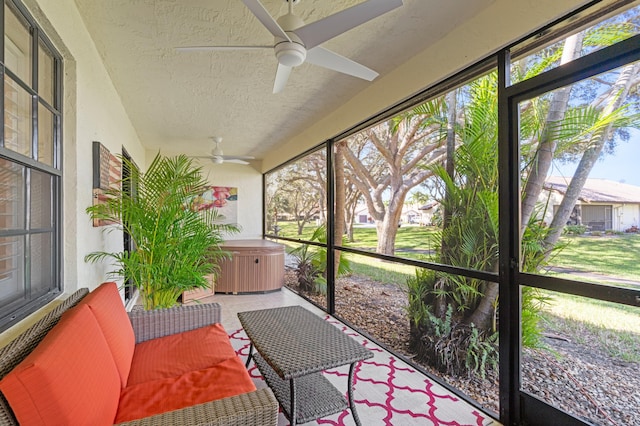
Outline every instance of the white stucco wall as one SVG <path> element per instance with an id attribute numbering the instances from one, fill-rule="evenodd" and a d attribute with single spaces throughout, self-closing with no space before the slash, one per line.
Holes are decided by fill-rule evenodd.
<path id="1" fill-rule="evenodd" d="M 102 228 L 94 228 L 84 210 L 92 203 L 92 141 L 100 141 L 113 153 L 120 153 L 123 146 L 138 163 L 143 165 L 146 161 L 145 152 L 140 142 L 98 53 L 72 0 L 26 0 L 27 6 L 64 57 L 65 72 L 64 79 L 63 166 L 64 180 L 64 276 L 65 292 L 69 293 L 81 287 L 94 288 L 107 278 L 108 265 L 86 264 L 83 259 L 87 253 L 98 250 L 122 249 L 122 236 L 120 232 L 104 233 Z"/>
<path id="2" fill-rule="evenodd" d="M 640 204 L 635 204 L 626 203 L 624 204 L 613 204 L 612 214 L 613 228 L 614 230 L 623 232 L 633 226 L 640 226 L 639 218 L 640 210 Z"/>

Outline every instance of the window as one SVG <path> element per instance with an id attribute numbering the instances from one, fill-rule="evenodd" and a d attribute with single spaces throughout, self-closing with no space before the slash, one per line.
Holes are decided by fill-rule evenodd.
<path id="1" fill-rule="evenodd" d="M 320 306 L 326 298 L 328 311 L 432 377 L 440 376 L 447 387 L 477 406 L 499 413 L 501 424 L 638 424 L 640 413 L 622 405 L 637 388 L 640 335 L 639 247 L 640 241 L 640 180 L 637 170 L 640 134 L 638 93 L 640 85 L 640 1 L 605 0 L 588 5 L 504 50 L 327 141 L 326 170 L 326 230 L 322 244 L 314 244 L 310 225 L 298 230 L 292 222 L 303 217 L 290 211 L 294 194 L 319 203 L 320 197 L 308 188 L 293 187 L 291 176 L 301 181 L 305 154 L 264 175 L 266 237 L 278 238 L 305 262 L 287 263 L 290 288 Z M 314 256 L 323 265 L 309 281 Z M 341 275 L 342 262 L 349 268 Z"/>
<path id="2" fill-rule="evenodd" d="M 516 61 L 510 63 L 512 85 L 504 90 L 504 105 L 514 105 L 503 111 L 508 127 L 503 133 L 504 160 L 517 153 L 518 162 L 501 163 L 510 172 L 503 176 L 502 183 L 519 181 L 520 185 L 511 189 L 510 200 L 520 199 L 520 205 L 509 206 L 511 217 L 503 228 L 513 238 L 501 253 L 509 253 L 509 270 L 500 284 L 518 283 L 523 303 L 514 303 L 523 337 L 520 347 L 509 347 L 510 359 L 517 360 L 514 378 L 502 375 L 505 393 L 519 395 L 519 415 L 526 419 L 536 418 L 539 424 L 572 424 L 582 420 L 596 424 L 614 423 L 638 424 L 638 414 L 612 408 L 627 394 L 638 376 L 637 368 L 625 368 L 638 362 L 640 298 L 637 285 L 638 266 L 637 202 L 640 198 L 640 183 L 637 172 L 639 133 L 637 93 L 640 80 L 640 61 L 638 27 L 640 8 L 637 1 L 622 9 L 560 34 L 550 34 L 551 47 L 529 51 L 525 62 L 516 53 Z M 567 389 L 588 389 L 601 410 L 584 409 L 586 405 L 545 389 L 550 377 L 549 371 L 554 371 L 553 382 Z M 537 324 L 543 332 L 541 341 L 525 347 L 524 330 L 531 329 L 531 319 L 537 315 L 543 320 Z M 508 297 L 500 318 L 515 318 L 505 306 L 516 299 Z M 534 295 L 534 304 L 524 304 L 524 295 Z M 593 373 L 587 378 L 572 368 L 576 367 Z M 597 359 L 601 364 L 586 365 Z"/>
<path id="3" fill-rule="evenodd" d="M 60 143 L 61 103 L 60 80 L 62 65 L 60 56 L 22 5 L 12 0 L 6 0 L 3 9 L 4 46 L 2 59 L 4 94 L 4 108 L 2 134 L 0 141 L 0 331 L 6 329 L 51 300 L 62 291 L 61 276 L 61 180 Z"/>
<path id="4" fill-rule="evenodd" d="M 290 261 L 297 270 L 305 270 L 302 274 L 286 279 L 286 285 L 306 296 L 313 302 L 326 309 L 326 298 L 327 292 L 325 275 L 327 266 L 326 232 L 327 226 L 327 181 L 326 166 L 327 156 L 325 147 L 320 147 L 317 151 L 308 153 L 278 169 L 268 173 L 265 177 L 265 234 L 278 239 L 287 246 Z"/>

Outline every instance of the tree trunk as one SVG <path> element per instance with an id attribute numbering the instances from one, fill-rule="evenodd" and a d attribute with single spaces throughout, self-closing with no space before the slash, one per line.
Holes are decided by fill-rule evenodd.
<path id="1" fill-rule="evenodd" d="M 499 291 L 499 284 L 495 282 L 486 282 L 486 285 L 484 293 L 477 307 L 465 322 L 468 324 L 473 324 L 481 331 L 488 331 L 495 332 L 495 317 L 497 302 Z"/>
<path id="2" fill-rule="evenodd" d="M 447 94 L 446 101 L 448 106 L 447 129 L 446 152 L 446 171 L 449 177 L 453 180 L 455 177 L 455 139 L 456 137 L 455 132 L 457 101 L 456 95 L 457 91 L 453 90 Z M 445 295 L 440 295 L 435 298 L 434 307 L 435 315 L 443 320 L 446 314 L 447 300 Z M 451 213 L 451 209 L 447 207 L 450 203 L 448 202 L 450 195 L 446 191 L 443 211 L 443 220 L 442 227 L 446 230 L 450 223 Z M 450 263 L 449 248 L 444 238 L 441 240 L 441 257 L 440 261 L 443 263 Z"/>
<path id="3" fill-rule="evenodd" d="M 400 210 L 395 210 L 393 211 L 389 211 L 382 221 L 376 223 L 378 239 L 376 251 L 378 253 L 390 255 L 395 255 L 395 245 L 400 215 Z"/>
<path id="4" fill-rule="evenodd" d="M 347 241 L 354 241 L 351 239 L 353 235 L 352 232 L 353 226 L 353 222 L 354 218 L 352 213 L 346 207 L 345 212 L 345 226 L 344 233 L 347 237 Z"/>
<path id="5" fill-rule="evenodd" d="M 354 241 L 353 230 L 354 223 L 355 219 L 355 205 L 351 206 L 351 205 L 345 208 L 346 219 L 345 220 L 345 232 L 347 237 L 347 241 L 352 242 Z"/>
<path id="6" fill-rule="evenodd" d="M 345 210 L 346 198 L 344 165 L 344 158 L 343 151 L 345 142 L 340 142 L 335 145 L 334 167 L 335 173 L 335 185 L 334 230 L 334 241 L 335 245 L 342 245 L 345 226 Z M 334 271 L 337 278 L 338 269 L 340 262 L 340 251 L 334 251 Z"/>
<path id="7" fill-rule="evenodd" d="M 544 125 L 544 129 L 526 182 L 521 210 L 521 233 L 523 232 L 534 210 L 553 160 L 557 143 L 552 134 L 551 129 L 555 123 L 562 121 L 566 112 L 569 100 L 571 87 L 564 87 L 554 92 Z M 582 32 L 571 36 L 565 41 L 563 53 L 560 63 L 562 65 L 575 59 L 581 52 L 584 33 Z"/>
<path id="8" fill-rule="evenodd" d="M 448 176 L 453 180 L 455 177 L 455 139 L 456 137 L 455 132 L 457 101 L 456 97 L 457 91 L 453 90 L 446 95 L 446 99 L 448 106 L 447 134 L 446 147 L 446 171 Z M 449 203 L 447 201 L 450 195 L 445 192 L 445 199 L 443 215 L 443 228 L 447 228 L 450 220 L 451 214 L 450 208 L 446 207 Z M 445 244 L 443 240 L 442 250 L 445 251 Z"/>
<path id="9" fill-rule="evenodd" d="M 446 152 L 446 171 L 450 178 L 454 179 L 455 167 L 455 150 L 456 146 L 455 141 L 455 129 L 457 113 L 457 91 L 456 90 L 449 92 L 446 96 L 446 101 L 448 106 L 447 129 Z"/>
<path id="10" fill-rule="evenodd" d="M 589 148 L 585 150 L 558 209 L 550 225 L 551 229 L 544 242 L 548 256 L 560 237 L 565 226 L 594 165 L 601 153 L 606 141 L 612 130 L 612 123 L 601 129 L 594 134 L 589 142 Z M 622 69 L 615 83 L 609 92 L 610 94 L 608 101 L 602 112 L 603 116 L 609 115 L 623 105 L 627 98 L 635 76 L 640 70 L 640 64 L 630 64 Z"/>

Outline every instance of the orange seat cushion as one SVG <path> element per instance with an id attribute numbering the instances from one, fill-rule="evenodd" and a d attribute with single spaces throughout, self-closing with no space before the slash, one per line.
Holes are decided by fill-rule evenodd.
<path id="1" fill-rule="evenodd" d="M 190 406 L 254 391 L 257 390 L 239 357 L 235 356 L 207 369 L 188 372 L 178 377 L 166 378 L 129 386 L 122 390 L 118 411 L 115 421 L 117 423 L 138 419 Z"/>
<path id="2" fill-rule="evenodd" d="M 206 369 L 228 359 L 237 357 L 230 343 L 227 333 L 220 324 L 213 324 L 208 326 L 139 343 L 135 347 L 127 386 L 130 386 L 159 379 L 176 377 L 190 371 Z"/>
<path id="3" fill-rule="evenodd" d="M 117 285 L 113 282 L 108 282 L 102 284 L 82 299 L 80 303 L 89 306 L 103 332 L 119 372 L 121 381 L 121 387 L 126 387 L 134 351 L 135 343 L 135 338 L 133 329 L 118 290 Z"/>
<path id="4" fill-rule="evenodd" d="M 20 425 L 112 425 L 116 414 L 121 390 L 121 384 L 119 375 L 106 341 L 94 316 L 85 304 L 67 311 L 56 325 L 33 351 L 0 382 L 0 389 L 10 404 Z"/>

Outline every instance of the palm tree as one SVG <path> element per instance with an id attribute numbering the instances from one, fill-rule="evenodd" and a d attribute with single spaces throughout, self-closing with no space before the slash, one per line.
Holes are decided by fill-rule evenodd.
<path id="1" fill-rule="evenodd" d="M 497 271 L 498 259 L 498 194 L 496 73 L 474 81 L 459 93 L 467 101 L 462 124 L 452 123 L 457 141 L 448 162 L 456 167 L 436 166 L 432 168 L 446 195 L 441 201 L 448 219 L 437 236 L 439 247 L 436 261 L 445 264 L 485 271 Z M 410 316 L 412 320 L 412 345 L 428 362 L 446 372 L 458 374 L 471 369 L 483 373 L 487 366 L 497 361 L 496 332 L 496 315 L 498 283 L 424 270 L 417 272 L 416 278 L 410 281 Z M 452 119 L 456 114 L 450 111 Z"/>
<path id="2" fill-rule="evenodd" d="M 196 199 L 207 189 L 208 183 L 202 176 L 200 167 L 194 167 L 191 159 L 183 155 L 170 158 L 158 154 L 144 174 L 126 159 L 121 159 L 132 172 L 126 182 L 122 181 L 118 187 L 107 190 L 104 202 L 90 206 L 86 210 L 92 219 L 98 219 L 114 224 L 106 228 L 107 232 L 119 228 L 130 235 L 136 251 L 94 252 L 86 256 L 85 260 L 92 262 L 112 260 L 116 268 L 109 274 L 125 278 L 141 292 L 145 309 L 165 308 L 175 305 L 179 296 L 185 291 L 208 287 L 207 275 L 216 273 L 219 269 L 217 261 L 227 254 L 220 249 L 224 233 L 236 232 L 238 227 L 216 223 L 218 216 L 216 209 L 198 210 L 194 208 Z M 128 184 L 136 187 L 135 194 L 131 195 L 121 189 Z"/>
<path id="3" fill-rule="evenodd" d="M 607 137 L 611 138 L 617 129 L 638 126 L 638 114 L 630 114 L 623 100 L 629 96 L 630 88 L 637 86 L 639 65 L 631 64 L 620 69 L 610 89 L 597 99 L 603 105 L 568 103 L 570 90 L 564 89 L 532 99 L 521 106 L 520 117 L 523 193 L 521 258 L 523 271 L 536 272 L 559 246 L 558 239 L 593 164 L 603 150 Z M 445 194 L 441 202 L 446 213 L 443 228 L 438 236 L 440 247 L 436 260 L 441 263 L 484 271 L 498 271 L 498 195 L 496 77 L 494 73 L 476 80 L 461 90 L 459 98 L 467 102 L 464 112 L 457 114 L 451 110 L 455 104 L 448 96 L 449 121 L 461 115 L 465 118 L 461 124 L 452 123 L 455 130 L 455 153 L 448 155 L 447 163 L 455 166 L 447 169 L 441 166 L 433 168 Z M 415 278 L 409 282 L 409 309 L 412 322 L 412 342 L 415 349 L 432 364 L 450 373 L 461 373 L 470 369 L 482 372 L 482 362 L 489 364 L 497 353 L 495 346 L 498 283 L 423 270 L 418 271 Z M 546 177 L 551 161 L 559 158 L 577 158 L 581 161 L 565 197 L 550 226 L 541 220 L 540 207 L 535 182 Z M 535 346 L 539 341 L 539 315 L 542 299 L 535 289 L 524 288 L 522 294 L 522 316 L 523 344 Z"/>

